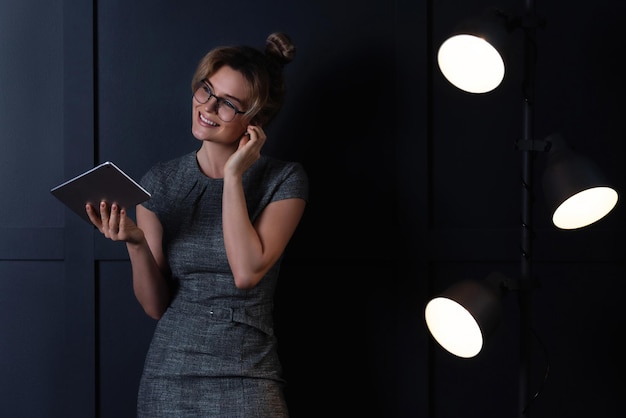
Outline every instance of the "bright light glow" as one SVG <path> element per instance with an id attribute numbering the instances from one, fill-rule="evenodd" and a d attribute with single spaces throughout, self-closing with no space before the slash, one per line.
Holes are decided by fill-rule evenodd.
<path id="1" fill-rule="evenodd" d="M 495 48 L 484 39 L 476 36 L 464 34 L 451 37 L 442 44 L 438 52 L 438 63 L 443 74 L 454 86 L 471 93 L 486 93 L 496 88 L 504 78 L 505 68 L 503 59 Z"/>
<path id="2" fill-rule="evenodd" d="M 431 300 L 427 305 L 425 309 L 425 317 L 428 328 L 435 339 L 442 347 L 451 353 L 459 357 L 468 358 L 476 356 L 482 348 L 483 344 L 483 339 L 481 331 L 477 323 L 473 317 L 463 306 L 452 300 L 444 297 L 438 297 Z"/>
<path id="3" fill-rule="evenodd" d="M 575 229 L 583 227 L 593 223 L 600 219 L 610 212 L 616 206 L 618 199 L 618 194 L 614 189 L 607 187 L 596 187 L 579 192 L 569 198 L 560 205 L 555 211 L 552 219 L 555 226 L 562 229 Z"/>

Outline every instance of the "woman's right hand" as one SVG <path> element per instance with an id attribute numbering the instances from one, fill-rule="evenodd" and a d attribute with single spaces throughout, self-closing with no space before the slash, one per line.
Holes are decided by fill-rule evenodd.
<path id="1" fill-rule="evenodd" d="M 91 204 L 86 204 L 86 211 L 92 223 L 105 237 L 114 241 L 123 241 L 128 243 L 135 244 L 142 242 L 144 238 L 143 232 L 127 214 L 125 209 L 120 207 L 115 203 L 109 206 L 104 200 L 100 204 L 100 215 Z"/>

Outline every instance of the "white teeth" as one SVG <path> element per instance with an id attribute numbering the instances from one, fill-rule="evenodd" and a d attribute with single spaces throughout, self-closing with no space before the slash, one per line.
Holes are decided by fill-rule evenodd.
<path id="1" fill-rule="evenodd" d="M 200 113 L 200 118 L 203 122 L 208 124 L 212 126 L 217 126 L 217 124 L 207 119 L 201 114 Z"/>

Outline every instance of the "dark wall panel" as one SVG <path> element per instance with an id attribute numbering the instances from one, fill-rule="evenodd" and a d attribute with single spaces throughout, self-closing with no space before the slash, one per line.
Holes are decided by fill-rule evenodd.
<path id="1" fill-rule="evenodd" d="M 18 261 L 0 261 L 0 371 L 0 408 L 2 416 L 31 416 L 36 417 L 59 416 L 63 415 L 65 399 L 60 394 L 59 382 L 63 382 L 66 371 L 65 349 L 68 330 L 65 319 L 65 298 L 63 282 L 63 265 L 60 261 L 40 262 Z"/>
<path id="2" fill-rule="evenodd" d="M 92 130 L 84 131 L 71 148 L 76 115 L 70 104 L 79 101 L 82 110 L 89 112 L 89 99 L 83 100 L 92 90 L 92 83 L 77 74 L 92 74 L 91 48 L 89 3 L 27 1 L 0 2 L 0 84 L 0 192 L 3 196 L 0 214 L 0 296 L 1 371 L 0 375 L 1 411 L 2 416 L 83 417 L 93 414 L 93 341 L 89 339 L 93 331 L 93 318 L 88 311 L 93 308 L 92 273 L 89 269 L 89 236 L 76 231 L 64 208 L 48 191 L 75 172 L 70 156 L 87 157 L 88 162 L 80 168 L 90 167 L 92 154 L 81 154 L 82 144 L 93 144 Z M 90 43 L 87 51 L 81 49 L 81 41 Z M 88 124 L 90 118 L 81 117 L 79 124 Z M 72 90 L 76 82 L 80 90 Z"/>
<path id="3" fill-rule="evenodd" d="M 350 416 L 387 417 L 397 415 L 397 395 L 399 388 L 395 378 L 397 357 L 395 296 L 390 285 L 396 281 L 396 271 L 384 263 L 364 262 L 359 264 L 334 262 L 328 263 L 315 262 L 308 265 L 287 263 L 282 270 L 277 295 L 280 302 L 276 308 L 276 331 L 279 342 L 279 350 L 284 366 L 287 383 L 286 392 L 292 417 Z"/>
<path id="4" fill-rule="evenodd" d="M 541 273 L 542 285 L 535 293 L 533 319 L 537 333 L 543 341 L 551 370 L 542 395 L 537 398 L 535 409 L 537 414 L 549 412 L 551 416 L 588 416 L 619 417 L 622 413 L 621 400 L 626 388 L 623 377 L 626 367 L 623 354 L 626 347 L 622 335 L 626 320 L 623 310 L 624 279 L 626 275 L 626 264 L 621 261 L 600 263 L 573 261 L 569 263 L 540 263 L 536 269 Z M 546 360 L 539 350 L 535 350 L 537 372 L 540 372 Z"/>
<path id="5" fill-rule="evenodd" d="M 2 84 L 0 100 L 0 193 L 5 197 L 0 208 L 0 227 L 48 227 L 61 225 L 63 212 L 55 203 L 48 190 L 63 176 L 62 156 L 63 122 L 63 2 L 42 3 L 38 0 L 0 2 L 0 54 L 2 61 L 0 68 L 0 80 Z"/>
<path id="6" fill-rule="evenodd" d="M 156 323 L 144 313 L 133 293 L 130 263 L 124 260 L 118 261 L 103 261 L 99 263 L 98 275 L 99 279 L 98 319 L 99 357 L 99 390 L 100 394 L 99 417 L 108 418 L 134 417 L 136 413 L 137 392 L 146 352 Z M 121 242 L 116 244 L 125 247 Z"/>

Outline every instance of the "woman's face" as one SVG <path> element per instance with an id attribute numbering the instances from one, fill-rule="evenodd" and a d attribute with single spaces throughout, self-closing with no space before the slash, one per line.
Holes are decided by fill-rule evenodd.
<path id="1" fill-rule="evenodd" d="M 199 140 L 230 144 L 236 142 L 246 130 L 250 120 L 250 118 L 242 113 L 248 110 L 249 96 L 249 86 L 242 74 L 228 66 L 223 66 L 203 83 L 192 98 L 192 134 Z"/>

